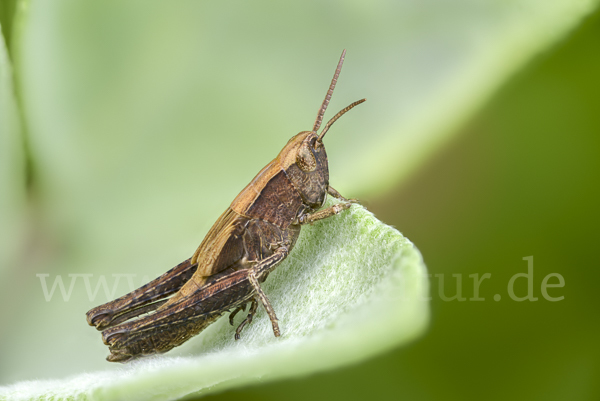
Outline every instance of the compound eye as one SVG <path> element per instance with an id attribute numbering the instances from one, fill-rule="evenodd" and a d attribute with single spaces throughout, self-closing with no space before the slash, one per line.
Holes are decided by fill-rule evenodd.
<path id="1" fill-rule="evenodd" d="M 314 171 L 316 168 L 316 160 L 314 155 L 311 149 L 312 144 L 304 142 L 300 148 L 297 155 L 296 162 L 299 167 L 302 171 L 307 172 Z"/>

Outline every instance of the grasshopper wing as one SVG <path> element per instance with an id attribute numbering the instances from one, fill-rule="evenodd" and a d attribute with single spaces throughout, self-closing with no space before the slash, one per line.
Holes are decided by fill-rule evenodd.
<path id="1" fill-rule="evenodd" d="M 242 236 L 249 220 L 247 217 L 242 216 L 228 208 L 219 218 L 211 228 L 191 259 L 191 263 L 198 264 L 197 276 L 208 277 L 213 275 L 230 267 L 243 257 L 244 251 Z"/>
<path id="2" fill-rule="evenodd" d="M 191 263 L 199 265 L 191 278 L 161 309 L 165 308 L 183 298 L 190 296 L 205 284 L 214 280 L 221 276 L 242 268 L 246 267 L 243 258 L 246 253 L 244 245 L 244 235 L 249 219 L 236 213 L 229 207 L 215 223 L 202 242 L 191 259 Z"/>

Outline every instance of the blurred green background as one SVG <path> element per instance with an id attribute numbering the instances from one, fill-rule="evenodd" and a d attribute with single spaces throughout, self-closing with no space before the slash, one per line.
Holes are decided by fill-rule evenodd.
<path id="1" fill-rule="evenodd" d="M 463 274 L 463 297 L 473 297 L 472 274 L 492 273 L 481 285 L 480 294 L 485 302 L 443 302 L 438 295 L 440 279 L 432 278 L 432 320 L 429 332 L 415 343 L 356 366 L 304 379 L 270 384 L 209 397 L 213 400 L 391 399 L 424 400 L 598 400 L 600 396 L 600 305 L 597 298 L 600 258 L 598 251 L 600 218 L 600 51 L 600 15 L 598 11 L 565 40 L 520 72 L 463 128 L 456 139 L 404 185 L 370 201 L 370 207 L 380 219 L 395 226 L 416 243 L 424 255 L 431 274 L 446 274 L 445 295 L 457 294 L 451 274 Z M 534 294 L 539 301 L 514 302 L 507 297 L 507 284 L 513 274 L 528 271 L 523 257 L 534 255 Z M 566 296 L 561 302 L 546 302 L 539 292 L 543 277 L 555 271 L 565 276 L 565 288 L 549 289 L 550 296 Z M 525 296 L 525 284 L 517 281 L 515 294 Z M 502 301 L 493 302 L 494 294 L 502 294 Z"/>
<path id="2" fill-rule="evenodd" d="M 89 302 L 83 288 L 74 288 L 74 302 L 44 302 L 36 274 L 141 272 L 151 277 L 189 255 L 221 211 L 293 133 L 310 128 L 342 48 L 349 53 L 328 115 L 363 96 L 370 100 L 339 121 L 326 138 L 334 186 L 347 196 L 359 196 L 379 219 L 398 228 L 419 247 L 431 272 L 432 318 L 429 332 L 416 342 L 360 364 L 313 376 L 229 391 L 212 399 L 443 399 L 592 400 L 600 398 L 599 306 L 594 289 L 599 281 L 600 127 L 600 13 L 595 12 L 551 49 L 536 57 L 479 109 L 480 104 L 514 71 L 578 20 L 560 20 L 561 8 L 544 2 L 372 2 L 338 2 L 297 5 L 230 2 L 143 6 L 144 2 L 94 4 L 35 2 L 20 2 L 22 19 L 9 19 L 18 2 L 3 2 L 2 25 L 14 66 L 22 114 L 22 132 L 10 106 L 2 125 L 3 161 L 2 216 L 11 216 L 0 232 L 5 245 L 0 266 L 0 361 L 0 385 L 23 379 L 57 377 L 83 370 L 106 368 L 104 347 L 81 314 L 99 302 Z M 507 283 L 514 274 L 527 272 L 526 256 L 534 256 L 534 301 L 515 302 L 507 296 Z M 451 274 L 463 274 L 463 297 L 473 298 L 472 274 L 492 273 L 479 290 L 485 301 L 441 301 L 438 274 L 445 274 L 444 294 L 457 293 Z M 541 279 L 549 273 L 561 273 L 566 286 L 548 291 L 565 299 L 548 303 L 540 294 Z M 522 279 L 516 281 L 517 296 L 527 292 Z M 27 152 L 19 153 L 23 136 Z"/>

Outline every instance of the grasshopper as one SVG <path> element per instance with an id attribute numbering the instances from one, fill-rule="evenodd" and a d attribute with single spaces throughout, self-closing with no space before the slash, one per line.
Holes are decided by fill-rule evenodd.
<path id="1" fill-rule="evenodd" d="M 349 110 L 367 99 L 362 99 L 351 104 L 338 113 L 318 132 L 338 79 L 345 56 L 345 49 L 341 56 L 325 98 L 320 108 L 312 130 L 301 132 L 291 138 L 275 159 L 265 166 L 239 194 L 211 228 L 193 256 L 144 286 L 115 300 L 99 306 L 87 312 L 87 322 L 102 332 L 102 339 L 112 353 L 106 359 L 112 362 L 124 362 L 137 357 L 166 352 L 196 335 L 225 313 L 230 312 L 229 320 L 232 325 L 234 316 L 251 304 L 247 316 L 236 329 L 234 339 L 238 340 L 244 327 L 252 322 L 260 302 L 269 316 L 275 337 L 281 334 L 275 312 L 261 286 L 271 271 L 286 258 L 294 246 L 303 226 L 338 214 L 358 201 L 346 198 L 329 185 L 328 160 L 322 139 L 333 123 Z M 319 211 L 328 194 L 343 202 Z"/>

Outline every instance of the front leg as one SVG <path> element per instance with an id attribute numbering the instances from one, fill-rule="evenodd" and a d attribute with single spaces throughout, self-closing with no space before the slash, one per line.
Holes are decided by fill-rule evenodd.
<path id="1" fill-rule="evenodd" d="M 303 225 L 306 224 L 311 224 L 316 221 L 324 219 L 338 214 L 342 211 L 347 209 L 351 207 L 353 203 L 342 203 L 336 204 L 330 207 L 311 214 L 302 215 L 298 219 L 298 223 Z"/>
<path id="2" fill-rule="evenodd" d="M 356 199 L 348 199 L 344 197 L 336 190 L 332 187 L 328 185 L 327 192 L 327 193 L 337 199 L 347 203 L 353 203 L 360 204 L 360 201 Z"/>

